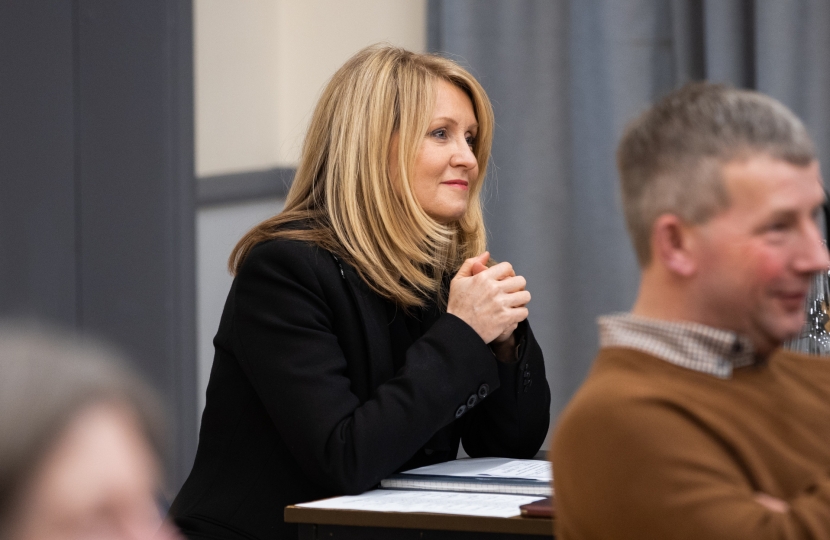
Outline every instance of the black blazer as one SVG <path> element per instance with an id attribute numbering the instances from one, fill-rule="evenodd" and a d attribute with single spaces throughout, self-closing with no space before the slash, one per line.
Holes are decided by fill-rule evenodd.
<path id="1" fill-rule="evenodd" d="M 470 456 L 532 457 L 540 447 L 548 430 L 550 397 L 541 351 L 526 323 L 518 363 L 501 363 L 469 325 L 453 315 L 442 313 L 427 332 L 407 350 L 404 368 L 394 374 L 385 300 L 368 288 L 353 268 L 321 248 L 299 241 L 273 240 L 258 245 L 250 252 L 231 288 L 214 342 L 215 352 L 194 468 L 170 509 L 172 517 L 189 538 L 267 539 L 297 537 L 297 527 L 283 522 L 284 506 L 341 494 L 356 494 L 375 487 L 381 480 L 407 464 L 413 466 L 455 459 L 460 438 Z"/>

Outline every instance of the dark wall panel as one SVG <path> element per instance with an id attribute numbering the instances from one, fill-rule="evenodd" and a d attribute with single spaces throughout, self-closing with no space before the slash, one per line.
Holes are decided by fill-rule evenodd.
<path id="1" fill-rule="evenodd" d="M 192 166 L 192 109 L 191 12 L 189 3 L 152 0 L 133 2 L 105 0 L 79 0 L 79 96 L 80 226 L 81 326 L 86 330 L 105 335 L 133 354 L 143 370 L 167 398 L 177 442 L 176 456 L 172 456 L 173 483 L 178 485 L 189 470 L 197 441 L 194 285 L 194 188 Z"/>
<path id="2" fill-rule="evenodd" d="M 76 323 L 75 212 L 73 94 L 73 22 L 72 3 L 64 0 L 34 2 L 20 1 L 0 2 L 0 315 L 19 315 L 43 319 L 73 327 Z"/>
<path id="3" fill-rule="evenodd" d="M 0 0 L 0 316 L 21 316 L 58 323 L 81 332 L 106 339 L 123 349 L 166 399 L 173 438 L 169 463 L 171 493 L 175 491 L 189 472 L 197 443 L 195 329 L 195 222 L 193 164 L 192 6 L 190 0 Z"/>

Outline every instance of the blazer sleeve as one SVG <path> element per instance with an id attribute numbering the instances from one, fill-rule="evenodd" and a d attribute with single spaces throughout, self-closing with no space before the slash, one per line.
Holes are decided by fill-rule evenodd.
<path id="1" fill-rule="evenodd" d="M 236 280 L 233 323 L 234 347 L 238 359 L 277 430 L 306 475 L 313 481 L 337 493 L 359 493 L 375 485 L 411 457 L 438 430 L 453 420 L 457 405 L 484 383 L 497 389 L 500 379 L 496 366 L 481 359 L 493 355 L 471 327 L 454 316 L 444 316 L 408 351 L 405 368 L 396 376 L 379 386 L 372 398 L 362 403 L 350 389 L 347 361 L 334 330 L 334 314 L 328 300 L 332 287 L 326 288 L 320 261 L 331 257 L 327 252 L 299 242 L 268 242 L 251 251 Z M 334 279 L 341 279 L 333 268 Z"/>
<path id="2" fill-rule="evenodd" d="M 462 440 L 465 451 L 472 457 L 491 456 L 522 458 L 532 458 L 539 450 L 547 434 L 550 423 L 550 392 L 546 377 L 543 355 L 528 323 L 524 320 L 517 329 L 519 356 L 518 361 L 511 363 L 495 361 L 499 373 L 500 387 L 469 414 L 462 432 Z"/>

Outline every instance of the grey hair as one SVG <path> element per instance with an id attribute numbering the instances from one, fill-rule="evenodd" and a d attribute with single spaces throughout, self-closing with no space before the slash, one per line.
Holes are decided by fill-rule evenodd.
<path id="1" fill-rule="evenodd" d="M 664 213 L 675 214 L 689 224 L 703 223 L 729 205 L 728 195 L 720 174 L 724 163 L 738 159 L 745 159 L 754 154 L 765 154 L 798 166 L 807 166 L 816 159 L 814 145 L 804 125 L 789 109 L 775 99 L 757 92 L 704 82 L 688 84 L 666 96 L 629 124 L 625 130 L 617 151 L 617 163 L 620 175 L 623 206 L 629 232 L 641 267 L 647 266 L 651 260 L 650 239 L 654 221 Z"/>

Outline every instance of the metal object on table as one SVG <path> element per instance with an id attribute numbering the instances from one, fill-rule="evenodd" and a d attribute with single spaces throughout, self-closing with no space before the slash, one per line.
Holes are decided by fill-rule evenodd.
<path id="1" fill-rule="evenodd" d="M 806 322 L 799 335 L 785 344 L 785 348 L 801 353 L 824 356 L 830 356 L 830 313 L 828 313 L 830 306 L 830 270 L 817 273 L 814 277 L 806 301 Z"/>

